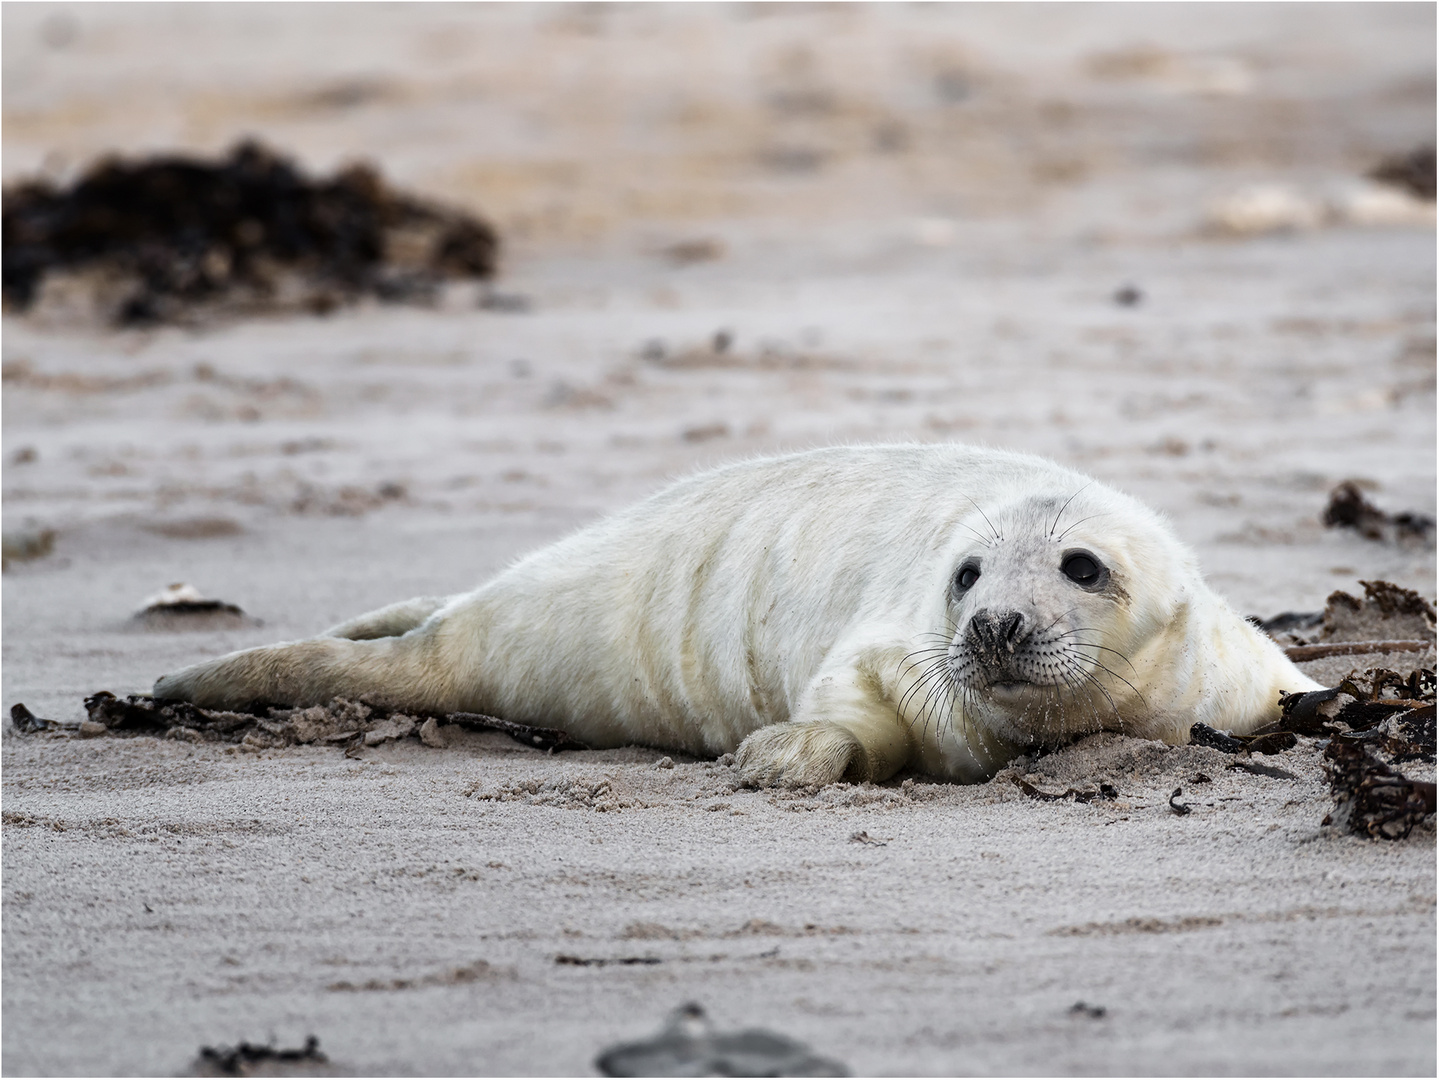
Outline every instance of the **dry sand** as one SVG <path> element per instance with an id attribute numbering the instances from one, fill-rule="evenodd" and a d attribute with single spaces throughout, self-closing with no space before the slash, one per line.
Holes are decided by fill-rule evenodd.
<path id="1" fill-rule="evenodd" d="M 398 184 L 490 214 L 509 243 L 500 291 L 530 298 L 528 314 L 481 310 L 461 291 L 436 310 L 381 308 L 122 334 L 87 324 L 60 289 L 34 315 L 4 320 L 4 530 L 56 530 L 52 554 L 10 565 L 4 580 L 4 704 L 77 720 L 85 693 L 141 691 L 162 671 L 234 648 L 303 635 L 393 599 L 463 590 L 518 555 L 699 465 L 842 440 L 959 439 L 1045 453 L 1132 492 L 1168 513 L 1215 583 L 1245 613 L 1319 609 L 1330 590 L 1381 577 L 1434 596 L 1434 549 L 1372 542 L 1318 523 L 1330 487 L 1356 477 L 1385 510 L 1435 513 L 1435 245 L 1431 211 L 1378 212 L 1361 174 L 1384 154 L 1434 136 L 1433 6 L 1335 5 L 799 8 L 13 5 L 4 7 L 4 176 L 70 175 L 100 151 L 222 147 L 255 132 L 317 170 L 368 155 Z M 859 1073 L 1433 1074 L 1435 1070 L 1435 866 L 1433 822 L 1400 843 L 1366 842 L 1319 826 L 1330 802 L 1312 742 L 1270 759 L 1294 780 L 1235 773 L 1220 753 L 1102 736 L 1033 763 L 1030 781 L 1049 791 L 1113 782 L 1121 799 L 1090 805 L 1029 800 L 1007 775 L 985 785 L 836 786 L 812 793 L 734 791 L 727 767 L 642 749 L 543 756 L 497 735 L 457 735 L 448 748 L 243 750 L 152 739 L 26 737 L 3 733 L 3 1069 L 6 1074 L 170 1074 L 191 1068 L 200 1045 L 318 1036 L 340 1072 L 585 1074 L 604 1045 L 651 1033 L 681 1001 L 700 1000 L 722 1028 L 762 1025 L 794 1036 Z M 241 606 L 263 625 L 158 633 L 127 621 L 140 599 L 179 579 Z M 1205 230 L 1206 207 L 1253 183 L 1280 184 L 1291 230 L 1222 236 Z M 1176 786 L 1194 813 L 1168 810 Z"/>

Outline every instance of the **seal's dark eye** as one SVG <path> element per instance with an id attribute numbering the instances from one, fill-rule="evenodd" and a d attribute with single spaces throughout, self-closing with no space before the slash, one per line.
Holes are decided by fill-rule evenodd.
<path id="1" fill-rule="evenodd" d="M 1083 552 L 1072 554 L 1065 558 L 1060 567 L 1061 571 L 1070 579 L 1080 585 L 1091 586 L 1099 582 L 1104 569 L 1093 556 Z"/>
<path id="2" fill-rule="evenodd" d="M 981 575 L 978 565 L 974 563 L 965 563 L 958 571 L 955 578 L 955 586 L 957 591 L 965 591 L 972 587 Z"/>

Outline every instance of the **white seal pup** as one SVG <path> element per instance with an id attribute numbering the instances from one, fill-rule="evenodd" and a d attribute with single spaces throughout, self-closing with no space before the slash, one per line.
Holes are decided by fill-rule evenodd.
<path id="1" fill-rule="evenodd" d="M 1269 638 L 1241 618 L 1203 582 L 1194 558 L 1156 514 L 1126 495 L 1041 458 L 954 444 L 830 448 L 732 465 L 688 478 L 519 561 L 475 591 L 450 598 L 409 600 L 341 624 L 318 638 L 237 652 L 160 678 L 153 695 L 219 709 L 257 702 L 305 706 L 357 695 L 412 712 L 474 711 L 563 730 L 595 748 L 637 743 L 704 756 L 733 751 L 746 783 L 823 784 L 844 778 L 883 780 L 905 767 L 961 782 L 984 780 L 1025 749 L 1105 729 L 1182 744 L 1195 721 L 1244 734 L 1277 719 L 1279 694 L 1317 689 Z"/>

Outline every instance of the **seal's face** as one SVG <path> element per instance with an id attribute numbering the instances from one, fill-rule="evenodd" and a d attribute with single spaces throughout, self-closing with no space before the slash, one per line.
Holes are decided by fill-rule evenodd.
<path id="1" fill-rule="evenodd" d="M 1134 703 L 1127 653 L 1136 646 L 1139 624 L 1132 599 L 1134 538 L 1105 528 L 1103 507 L 1066 505 L 1062 499 L 1029 499 L 980 521 L 958 556 L 949 585 L 948 614 L 954 628 L 944 658 L 958 708 L 997 736 L 1020 745 L 1056 743 L 1077 734 L 1122 726 Z"/>

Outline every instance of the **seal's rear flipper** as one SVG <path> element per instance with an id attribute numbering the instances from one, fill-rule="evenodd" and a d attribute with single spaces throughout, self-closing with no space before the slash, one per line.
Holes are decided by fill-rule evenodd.
<path id="1" fill-rule="evenodd" d="M 399 602 L 345 621 L 323 632 L 321 636 L 357 640 L 366 640 L 400 636 L 420 626 L 435 612 L 449 602 L 450 597 L 420 597 Z"/>
<path id="2" fill-rule="evenodd" d="M 337 697 L 366 698 L 393 708 L 444 715 L 474 705 L 459 694 L 454 677 L 461 673 L 440 658 L 441 644 L 437 634 L 424 630 L 403 636 L 361 640 L 326 637 L 240 651 L 191 666 L 156 680 L 153 697 L 158 701 L 186 701 L 209 709 L 242 709 L 257 702 L 275 705 L 302 706 L 322 705 Z"/>

